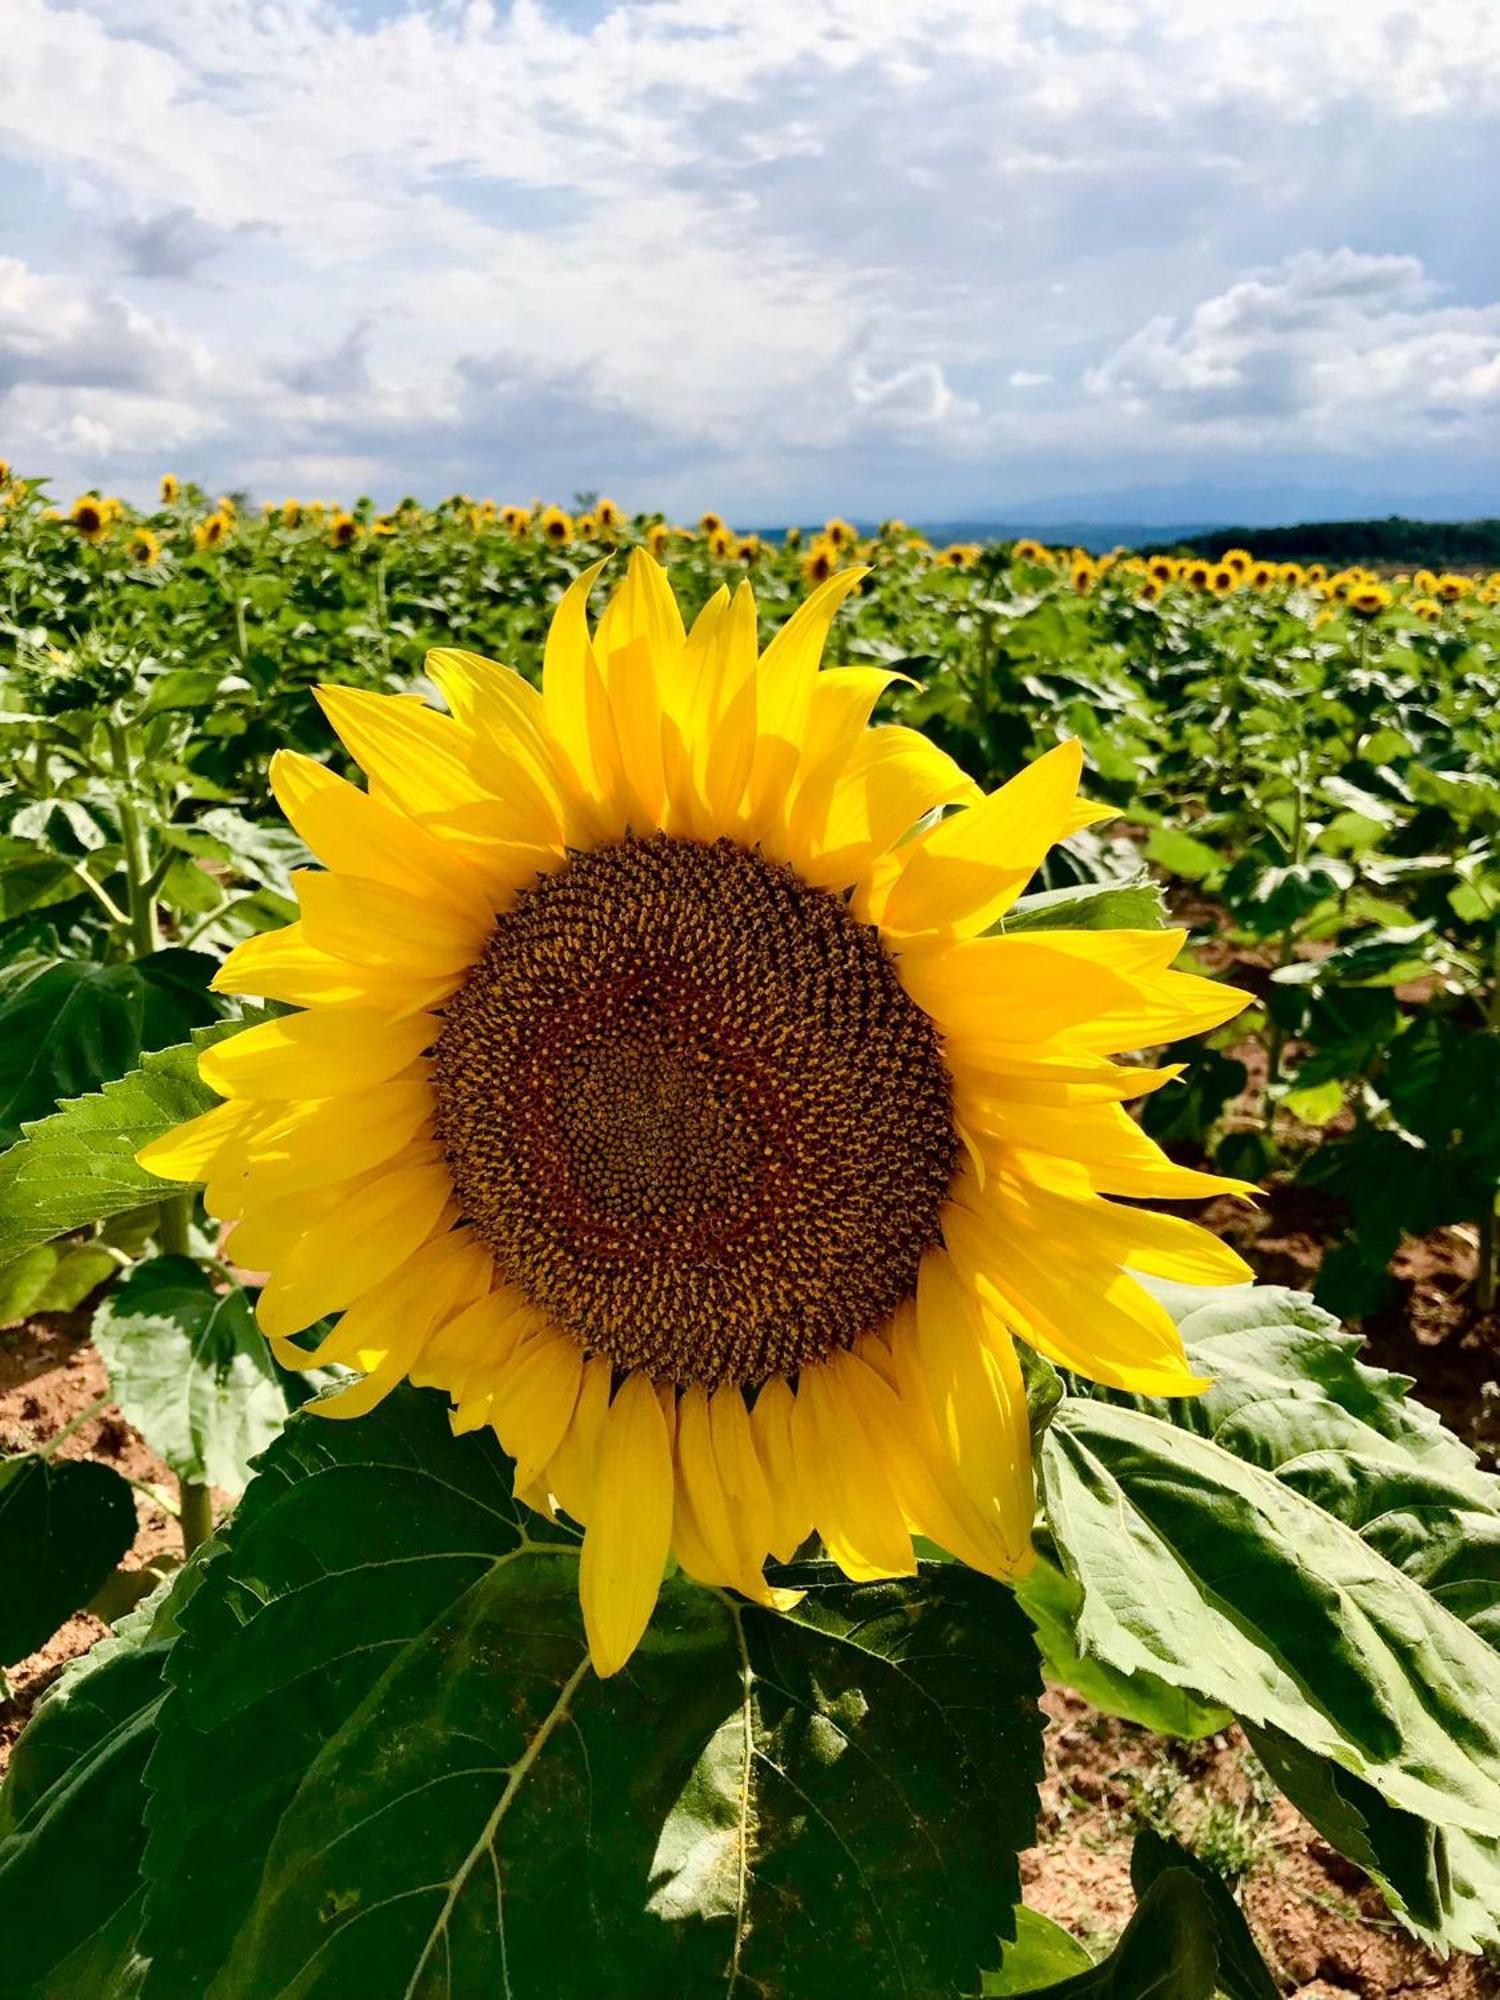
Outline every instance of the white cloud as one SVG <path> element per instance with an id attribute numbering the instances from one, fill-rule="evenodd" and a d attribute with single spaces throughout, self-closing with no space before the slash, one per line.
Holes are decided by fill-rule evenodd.
<path id="1" fill-rule="evenodd" d="M 1180 316 L 1156 316 L 1085 374 L 1085 386 L 1095 397 L 1117 399 L 1132 413 L 1203 431 L 1265 437 L 1295 426 L 1303 437 L 1367 448 L 1373 439 L 1407 436 L 1465 413 L 1500 419 L 1500 302 L 1474 308 L 1447 304 L 1417 257 L 1373 255 L 1342 248 L 1331 253 L 1300 252 L 1268 272 L 1246 277 Z"/>
<path id="2" fill-rule="evenodd" d="M 0 89 L 0 160 L 31 177 L 22 302 L 8 311 L 0 264 L 0 437 L 65 476 L 145 486 L 166 450 L 194 452 L 214 483 L 354 476 L 383 490 L 513 481 L 517 490 L 641 480 L 636 500 L 800 509 L 817 502 L 910 512 L 1034 472 L 1106 480 L 1156 427 L 1182 453 L 1302 436 L 1331 446 L 1357 411 L 1395 411 L 1411 449 L 1488 437 L 1496 372 L 1486 190 L 1500 173 L 1500 8 L 1475 0 L 1052 0 L 664 0 L 620 0 L 579 13 L 561 0 L 275 0 L 8 0 Z M 1305 251 L 1344 238 L 1393 253 Z"/>

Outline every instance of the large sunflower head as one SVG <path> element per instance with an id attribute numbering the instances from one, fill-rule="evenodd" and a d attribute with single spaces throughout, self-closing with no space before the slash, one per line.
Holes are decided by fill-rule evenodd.
<path id="1" fill-rule="evenodd" d="M 430 656 L 448 715 L 403 697 L 328 687 L 320 701 L 368 790 L 291 751 L 273 762 L 274 793 L 323 869 L 297 878 L 300 921 L 237 947 L 217 984 L 300 1009 L 206 1050 L 201 1072 L 225 1101 L 141 1155 L 164 1176 L 200 1180 L 241 1264 L 268 1272 L 257 1315 L 285 1362 L 348 1364 L 360 1377 L 314 1406 L 326 1417 L 358 1416 L 405 1377 L 449 1394 L 458 1430 L 490 1426 L 516 1461 L 517 1492 L 584 1525 L 581 1601 L 595 1666 L 615 1672 L 640 1639 L 670 1553 L 694 1578 L 779 1603 L 762 1571 L 816 1533 L 851 1578 L 910 1573 L 915 1533 L 995 1576 L 1025 1567 L 1033 1507 L 1025 1397 L 1013 1337 L 1108 1384 L 1160 1395 L 1198 1388 L 1171 1318 L 1130 1272 L 1208 1283 L 1242 1278 L 1239 1259 L 1187 1222 L 1112 1200 L 1207 1195 L 1241 1185 L 1172 1166 L 1122 1108 L 1175 1074 L 1110 1059 L 1228 1019 L 1240 996 L 1173 968 L 1182 933 L 1005 930 L 1005 917 L 1050 845 L 1101 816 L 1078 802 L 1079 746 L 1064 741 L 990 797 L 917 731 L 869 723 L 891 670 L 819 667 L 830 620 L 863 572 L 843 571 L 814 592 L 761 654 L 751 589 L 720 589 L 686 632 L 663 571 L 640 551 L 596 627 L 585 616 L 598 564 L 563 597 L 547 639 L 541 687 L 463 651 Z M 337 1327 L 311 1354 L 296 1338 L 335 1312 Z"/>

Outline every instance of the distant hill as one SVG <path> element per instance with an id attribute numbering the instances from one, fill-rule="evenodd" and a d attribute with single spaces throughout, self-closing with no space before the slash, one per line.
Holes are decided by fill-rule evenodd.
<path id="1" fill-rule="evenodd" d="M 1337 564 L 1365 562 L 1392 568 L 1500 568 L 1500 518 L 1452 522 L 1433 522 L 1392 515 L 1386 518 L 1308 523 L 1282 527 L 1231 527 L 1193 534 L 1190 544 L 1196 552 L 1210 559 L 1235 546 L 1247 547 L 1260 557 Z M 1157 536 L 1142 552 L 1179 551 L 1185 542 Z"/>

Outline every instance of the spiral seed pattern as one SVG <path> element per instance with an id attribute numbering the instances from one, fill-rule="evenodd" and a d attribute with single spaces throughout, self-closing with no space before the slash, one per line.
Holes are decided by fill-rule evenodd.
<path id="1" fill-rule="evenodd" d="M 934 1026 L 905 992 L 877 932 L 853 919 L 840 899 L 725 838 L 710 845 L 654 834 L 577 855 L 516 899 L 447 1011 L 433 1059 L 438 1131 L 462 1206 L 506 1277 L 593 1352 L 675 1383 L 757 1382 L 848 1347 L 911 1295 L 958 1160 L 949 1081 Z"/>

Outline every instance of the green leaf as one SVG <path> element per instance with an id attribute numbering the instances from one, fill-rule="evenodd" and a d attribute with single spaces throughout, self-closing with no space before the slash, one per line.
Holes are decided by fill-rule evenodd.
<path id="1" fill-rule="evenodd" d="M 1227 2000 L 1280 2000 L 1280 1990 L 1255 1943 L 1243 1913 L 1220 1876 L 1177 1841 L 1145 1826 L 1136 1836 L 1131 1855 L 1131 1881 L 1138 1897 L 1144 1899 L 1157 1881 L 1173 1871 L 1187 1871 L 1202 1890 L 1211 1914 L 1218 1953 L 1217 1987 Z"/>
<path id="2" fill-rule="evenodd" d="M 906 1582 L 850 1586 L 820 1564 L 795 1574 L 807 1597 L 786 1616 L 759 1610 L 675 1574 L 630 1667 L 604 1682 L 589 1669 L 577 1607 L 577 1541 L 511 1499 L 508 1462 L 485 1434 L 454 1439 L 440 1398 L 405 1389 L 355 1425 L 299 1412 L 267 1454 L 185 1619 L 154 1761 L 147 1928 L 153 2000 L 284 1991 L 377 1999 L 442 1991 L 660 1996 L 726 1987 L 820 2000 L 853 1978 L 869 1996 L 969 1993 L 1018 1894 L 1017 1852 L 1032 1838 L 1040 1764 L 1038 1678 L 1024 1619 L 1005 1589 L 947 1563 Z"/>
<path id="3" fill-rule="evenodd" d="M 0 1665 L 11 1665 L 39 1648 L 67 1618 L 86 1604 L 135 1540 L 137 1524 L 134 1500 L 129 1484 L 109 1467 L 89 1461 L 48 1459 L 34 1453 L 0 1459 L 0 1644 Z"/>
<path id="4" fill-rule="evenodd" d="M 1223 859 L 1213 848 L 1177 827 L 1159 826 L 1151 830 L 1145 850 L 1147 858 L 1168 873 L 1188 881 L 1201 881 L 1221 870 L 1224 865 Z"/>
<path id="5" fill-rule="evenodd" d="M 0 1995 L 6 2000 L 57 2000 L 57 1996 L 104 1996 L 119 2000 L 137 1992 L 144 1969 L 133 1947 L 144 1901 L 139 1868 L 144 1847 L 145 1768 L 164 1691 L 162 1669 L 175 1627 L 176 1611 L 196 1583 L 196 1568 L 182 1572 L 70 1667 L 43 1699 L 15 1748 L 0 1799 Z"/>
<path id="6" fill-rule="evenodd" d="M 0 1328 L 38 1313 L 71 1311 L 118 1268 L 118 1261 L 106 1246 L 95 1242 L 73 1243 L 38 1244 L 0 1267 Z"/>
<path id="7" fill-rule="evenodd" d="M 0 924 L 33 910 L 45 908 L 85 892 L 71 862 L 31 841 L 0 835 Z"/>
<path id="8" fill-rule="evenodd" d="M 1177 1868 L 1160 1875 L 1141 1898 L 1123 1936 L 1105 1961 L 1059 1981 L 1044 1979 L 1043 1983 L 984 1989 L 1017 1995 L 1044 1994 L 1051 2000 L 1148 2000 L 1213 2000 L 1220 1966 L 1213 1911 L 1202 1885 L 1186 1868 Z"/>
<path id="9" fill-rule="evenodd" d="M 1003 1949 L 999 1970 L 983 1974 L 980 1993 L 985 1996 L 1026 1995 L 1048 1987 L 1074 1973 L 1090 1969 L 1095 1964 L 1089 1952 L 1062 1927 L 1024 1905 L 1016 1910 L 1016 1938 Z"/>
<path id="10" fill-rule="evenodd" d="M 219 1100 L 197 1077 L 197 1050 L 222 1034 L 236 1032 L 242 1023 L 225 1023 L 196 1036 L 192 1043 L 145 1055 L 139 1069 L 104 1086 L 100 1092 L 65 1103 L 54 1114 L 27 1127 L 21 1140 L 0 1157 L 0 1259 L 7 1261 L 36 1245 L 88 1224 L 162 1199 L 174 1186 L 136 1165 L 134 1155 L 147 1142 L 212 1107 Z"/>
<path id="11" fill-rule="evenodd" d="M 1040 1552 L 1033 1566 L 1017 1584 L 1017 1599 L 1032 1621 L 1047 1677 L 1073 1688 L 1098 1709 L 1167 1735 L 1194 1741 L 1231 1725 L 1234 1716 L 1224 1707 L 1199 1703 L 1191 1695 L 1145 1671 L 1125 1676 L 1076 1650 L 1075 1633 L 1083 1592 L 1063 1571 Z"/>
<path id="12" fill-rule="evenodd" d="M 13 1143 L 25 1122 L 48 1114 L 59 1099 L 92 1090 L 130 1070 L 144 1051 L 161 1049 L 216 1018 L 219 1008 L 206 989 L 216 963 L 202 955 L 173 949 L 128 963 L 103 966 L 72 959 L 25 958 L 0 969 L 0 1146 Z"/>
<path id="13" fill-rule="evenodd" d="M 1113 1440 L 1090 1439 L 1091 1476 L 1119 1475 L 1130 1534 L 1113 1523 L 1111 1550 L 1090 1549 L 1078 1577 L 1090 1595 L 1076 1629 L 1083 1647 L 1105 1599 L 1187 1583 L 1172 1667 L 1147 1648 L 1163 1678 L 1237 1706 L 1269 1769 L 1323 1834 L 1375 1877 L 1411 1925 L 1436 1945 L 1473 1949 L 1496 1939 L 1500 1846 L 1493 1833 L 1467 1831 L 1451 1797 L 1456 1762 L 1496 1769 L 1482 1739 L 1495 1726 L 1494 1653 L 1453 1659 L 1455 1631 L 1490 1649 L 1500 1647 L 1500 1484 L 1429 1411 L 1407 1399 L 1408 1380 L 1359 1362 L 1358 1341 L 1304 1296 L 1265 1287 L 1216 1292 L 1157 1284 L 1180 1326 L 1196 1366 L 1214 1381 L 1204 1396 L 1173 1403 L 1111 1398 L 1128 1417 L 1152 1416 L 1175 1431 L 1159 1448 L 1180 1458 L 1193 1432 L 1250 1472 L 1249 1487 L 1216 1459 L 1208 1476 L 1224 1482 L 1216 1523 L 1174 1489 L 1190 1474 L 1155 1463 L 1127 1468 Z M 1258 1507 L 1269 1479 L 1307 1510 L 1278 1553 L 1272 1537 L 1244 1530 L 1247 1497 Z M 1403 1768 L 1432 1732 L 1412 1704 L 1427 1704 L 1452 1738 L 1416 1789 Z M 1322 1627 L 1331 1655 L 1311 1671 L 1296 1623 Z M 1479 1674 L 1474 1723 L 1443 1724 L 1464 1701 L 1459 1673 Z M 1351 1572 L 1369 1565 L 1356 1616 L 1337 1607 Z M 1216 1586 L 1203 1555 L 1241 1567 L 1229 1586 Z M 1245 1709 L 1255 1699 L 1280 1710 L 1269 1721 Z M 1053 1427 L 1078 1415 L 1077 1400 L 1065 1402 Z M 1386 1620 L 1412 1620 L 1391 1639 Z M 1172 1615 L 1158 1604 L 1161 1633 Z"/>
<path id="14" fill-rule="evenodd" d="M 94 1318 L 92 1337 L 108 1368 L 111 1392 L 121 1412 L 178 1478 L 239 1494 L 249 1477 L 249 1463 L 281 1430 L 287 1407 L 268 1348 L 242 1290 L 216 1291 L 201 1267 L 186 1257 L 166 1256 L 140 1263 L 106 1298 Z"/>
<path id="15" fill-rule="evenodd" d="M 1143 874 L 1125 882 L 1085 883 L 1048 891 L 1042 891 L 1020 898 L 996 930 L 1006 932 L 1057 929 L 1161 929 L 1165 919 L 1161 890 Z"/>
<path id="16" fill-rule="evenodd" d="M 1500 1663 L 1462 1623 L 1357 1535 L 1291 1486 L 1208 1440 L 1133 1409 L 1068 1398 L 1056 1413 L 1042 1448 L 1050 1522 L 1071 1574 L 1086 1592 L 1077 1627 L 1079 1646 L 1123 1674 L 1145 1669 L 1205 1700 L 1219 1700 L 1250 1721 L 1277 1727 L 1367 1780 L 1408 1811 L 1487 1834 L 1500 1832 Z"/>

